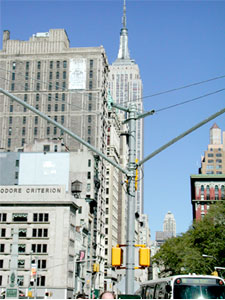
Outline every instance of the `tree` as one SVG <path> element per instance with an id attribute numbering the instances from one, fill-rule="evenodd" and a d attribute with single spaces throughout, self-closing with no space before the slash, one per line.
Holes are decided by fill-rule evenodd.
<path id="1" fill-rule="evenodd" d="M 158 252 L 154 256 L 152 260 L 160 269 L 160 276 L 163 277 L 170 275 L 193 273 L 200 274 L 210 274 L 214 271 L 214 267 L 225 267 L 225 255 L 224 257 L 225 249 L 225 201 L 212 205 L 207 215 L 202 220 L 197 222 L 195 221 L 187 232 L 177 237 L 169 239 L 163 244 Z M 204 253 L 209 257 L 202 257 Z"/>

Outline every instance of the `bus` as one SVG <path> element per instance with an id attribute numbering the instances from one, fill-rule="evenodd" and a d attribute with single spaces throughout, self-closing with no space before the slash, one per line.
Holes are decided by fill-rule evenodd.
<path id="1" fill-rule="evenodd" d="M 136 293 L 138 295 L 143 299 L 225 299 L 225 281 L 221 278 L 216 276 L 198 275 L 177 275 L 172 277 L 163 278 L 155 280 L 150 280 L 142 283 Z"/>

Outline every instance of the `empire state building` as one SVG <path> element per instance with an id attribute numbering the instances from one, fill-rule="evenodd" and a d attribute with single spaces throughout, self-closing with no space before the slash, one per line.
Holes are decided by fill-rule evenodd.
<path id="1" fill-rule="evenodd" d="M 111 95 L 114 101 L 122 106 L 127 107 L 131 103 L 135 103 L 138 111 L 143 112 L 142 93 L 142 81 L 140 77 L 139 67 L 138 66 L 133 59 L 130 58 L 129 50 L 128 45 L 128 30 L 126 26 L 126 1 L 124 0 L 123 13 L 122 24 L 122 28 L 120 32 L 120 42 L 118 54 L 117 58 L 110 67 L 109 78 L 109 87 Z M 143 152 L 144 146 L 143 142 L 144 134 L 144 123 L 143 119 L 139 119 L 136 124 L 136 156 L 139 162 L 143 157 Z M 136 210 L 139 214 L 143 214 L 143 180 L 142 176 L 143 172 L 138 172 L 140 173 L 136 198 Z"/>

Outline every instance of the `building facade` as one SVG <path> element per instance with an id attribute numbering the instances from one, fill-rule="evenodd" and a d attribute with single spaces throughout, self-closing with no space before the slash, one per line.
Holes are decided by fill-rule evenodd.
<path id="1" fill-rule="evenodd" d="M 0 261 L 0 286 L 3 291 L 6 287 L 10 269 L 9 259 L 10 255 L 10 246 L 13 242 L 12 233 L 15 226 L 19 228 L 19 237 L 18 274 L 20 281 L 19 287 L 27 295 L 27 291 L 36 292 L 38 297 L 44 297 L 46 292 L 52 293 L 52 298 L 71 298 L 79 292 L 84 292 L 90 297 L 94 291 L 98 294 L 104 287 L 104 273 L 100 269 L 104 257 L 99 254 L 100 249 L 104 250 L 104 244 L 97 246 L 100 242 L 97 225 L 97 200 L 95 180 L 97 175 L 95 157 L 91 152 L 82 150 L 75 152 L 55 152 L 55 146 L 62 147 L 61 141 L 50 141 L 45 139 L 32 145 L 24 145 L 24 152 L 0 152 L 0 166 L 4 165 L 8 172 L 7 163 L 12 166 L 10 172 L 17 178 L 15 183 L 10 176 L 8 184 L 4 176 L 0 175 L 1 211 L 1 231 L 0 242 L 1 246 Z M 35 258 L 37 262 L 39 276 L 35 284 L 30 284 L 31 261 Z M 99 265 L 98 273 L 93 270 L 94 263 Z M 42 257 L 44 260 L 43 264 L 38 262 Z M 54 275 L 57 268 L 58 276 Z M 60 279 L 63 273 L 62 282 Z M 57 277 L 55 281 L 53 276 Z M 66 269 L 67 263 L 69 267 Z"/>

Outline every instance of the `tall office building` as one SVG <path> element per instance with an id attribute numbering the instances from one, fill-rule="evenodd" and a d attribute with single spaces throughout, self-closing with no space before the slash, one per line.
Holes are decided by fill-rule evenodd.
<path id="1" fill-rule="evenodd" d="M 169 211 L 168 212 L 165 216 L 163 224 L 163 231 L 164 233 L 168 233 L 168 235 L 172 234 L 170 235 L 174 237 L 176 236 L 176 222 L 173 214 Z"/>
<path id="2" fill-rule="evenodd" d="M 107 148 L 106 134 L 108 127 L 107 91 L 108 65 L 106 54 L 103 47 L 71 48 L 66 31 L 62 29 L 50 29 L 49 32 L 35 34 L 27 41 L 11 40 L 9 31 L 4 31 L 3 38 L 3 48 L 0 52 L 0 86 L 44 113 L 70 130 L 102 152 L 106 154 Z M 6 96 L 0 93 L 0 147 L 2 151 L 16 151 L 21 150 L 25 144 L 32 144 L 35 139 L 61 139 L 68 151 L 72 151 L 85 148 L 81 144 L 54 126 Z M 105 197 L 106 187 L 105 183 L 106 173 L 106 162 L 95 155 L 95 164 L 97 172 L 94 182 L 96 187 L 97 217 L 95 221 L 96 231 L 95 256 L 100 265 L 100 271 L 96 276 L 96 282 L 102 290 L 104 283 L 105 248 Z"/>
<path id="3" fill-rule="evenodd" d="M 142 112 L 143 108 L 142 97 L 142 81 L 140 77 L 139 67 L 138 66 L 133 59 L 130 58 L 129 50 L 128 45 L 128 30 L 126 26 L 126 3 L 124 0 L 123 15 L 123 26 L 120 33 L 120 42 L 118 55 L 116 60 L 110 65 L 109 80 L 109 87 L 111 95 L 114 101 L 126 107 L 131 103 L 135 103 L 138 110 Z M 136 122 L 136 156 L 139 161 L 143 158 L 144 136 L 143 132 L 144 128 L 144 122 L 142 118 Z M 143 214 L 143 178 L 140 178 L 138 185 L 137 195 L 136 210 L 139 214 Z"/>
<path id="4" fill-rule="evenodd" d="M 221 132 L 221 130 L 215 122 L 214 124 L 210 129 L 210 142 L 208 146 L 208 148 L 205 152 L 204 156 L 202 157 L 201 162 L 200 174 L 225 174 L 225 131 Z"/>
<path id="5" fill-rule="evenodd" d="M 105 148 L 104 132 L 106 125 L 104 121 L 107 114 L 106 101 L 106 91 L 108 68 L 107 58 L 103 47 L 70 48 L 69 40 L 64 29 L 50 29 L 50 32 L 34 34 L 28 41 L 10 40 L 10 35 L 9 31 L 4 31 L 3 38 L 3 48 L 0 52 L 0 86 L 4 89 L 12 93 L 25 101 L 63 125 L 94 146 L 104 152 Z M 34 114 L 22 106 L 14 102 L 2 94 L 0 94 L 0 129 L 2 133 L 0 140 L 0 147 L 12 151 L 28 143 L 32 143 L 35 138 L 54 138 L 63 137 L 65 143 L 70 150 L 75 150 L 82 147 L 79 143 L 64 133 L 60 130 Z"/>

